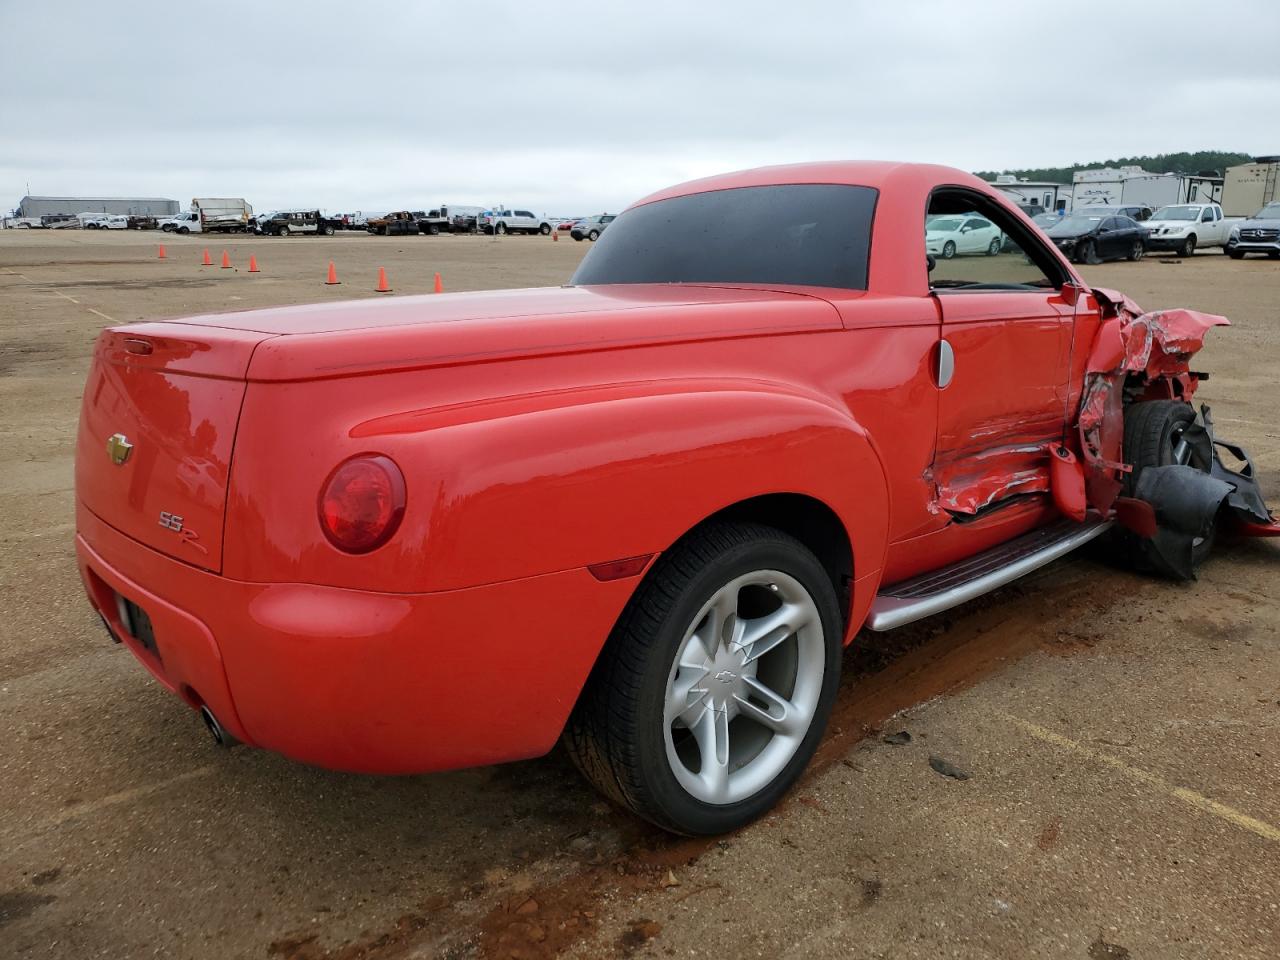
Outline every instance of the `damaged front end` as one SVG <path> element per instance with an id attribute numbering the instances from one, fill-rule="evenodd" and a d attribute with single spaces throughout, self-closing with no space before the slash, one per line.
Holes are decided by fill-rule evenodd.
<path id="1" fill-rule="evenodd" d="M 1115 519 L 1143 542 L 1144 552 L 1157 570 L 1173 577 L 1190 578 L 1218 523 L 1227 520 L 1239 536 L 1280 536 L 1280 527 L 1261 497 L 1254 468 L 1242 447 L 1215 439 L 1208 405 L 1179 431 L 1166 463 L 1125 463 L 1125 410 L 1135 403 L 1163 400 L 1190 404 L 1199 382 L 1207 376 L 1190 370 L 1189 359 L 1202 347 L 1205 334 L 1213 327 L 1229 324 L 1224 317 L 1180 309 L 1145 313 L 1126 297 L 1113 291 L 1094 289 L 1102 311 L 1102 323 L 1087 361 L 1078 419 L 1085 498 L 1089 507 Z M 1228 469 L 1218 451 L 1226 451 L 1239 466 Z"/>

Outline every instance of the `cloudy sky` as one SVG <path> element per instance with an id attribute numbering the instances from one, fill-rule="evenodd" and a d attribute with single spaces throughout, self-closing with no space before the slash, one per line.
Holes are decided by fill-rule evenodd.
<path id="1" fill-rule="evenodd" d="M 26 193 L 52 195 L 243 196 L 260 209 L 318 205 L 333 211 L 502 203 L 562 215 L 614 210 L 665 184 L 725 170 L 810 159 L 881 158 L 941 162 L 968 169 L 1053 165 L 1125 155 L 1208 148 L 1280 154 L 1280 2 L 1044 3 L 697 0 L 500 0 L 320 2 L 0 0 L 0 208 L 9 209 Z"/>

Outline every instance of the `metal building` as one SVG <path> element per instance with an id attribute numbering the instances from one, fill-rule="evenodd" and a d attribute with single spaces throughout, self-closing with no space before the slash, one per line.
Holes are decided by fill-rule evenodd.
<path id="1" fill-rule="evenodd" d="M 173 216 L 180 212 L 179 201 L 160 198 L 59 197 L 26 196 L 20 202 L 17 213 L 18 217 L 39 217 L 52 214 L 76 215 L 87 212 L 127 215 L 165 217 Z"/>

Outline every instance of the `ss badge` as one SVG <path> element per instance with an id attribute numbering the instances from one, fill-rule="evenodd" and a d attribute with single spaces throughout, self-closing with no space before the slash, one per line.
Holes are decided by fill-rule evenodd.
<path id="1" fill-rule="evenodd" d="M 183 531 L 183 517 L 168 512 L 162 511 L 159 516 L 159 525 L 167 529 L 177 532 Z"/>

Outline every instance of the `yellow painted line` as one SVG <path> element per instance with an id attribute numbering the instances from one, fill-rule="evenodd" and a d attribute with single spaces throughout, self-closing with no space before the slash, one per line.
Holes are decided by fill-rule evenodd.
<path id="1" fill-rule="evenodd" d="M 1026 720 L 1000 711 L 999 715 L 1033 737 L 1117 770 L 1129 777 L 1152 787 L 1172 797 L 1270 841 L 1280 843 L 1280 828 L 1246 814 L 1230 806 L 1211 799 L 1190 789 L 1173 784 L 1158 775 L 1131 765 L 1119 758 L 1076 741 Z"/>
<path id="2" fill-rule="evenodd" d="M 110 322 L 115 322 L 114 318 L 107 315 L 95 309 L 91 308 L 85 308 L 91 313 Z"/>
<path id="3" fill-rule="evenodd" d="M 75 304 L 79 305 L 79 301 L 69 296 L 58 291 L 52 291 L 57 295 Z"/>

